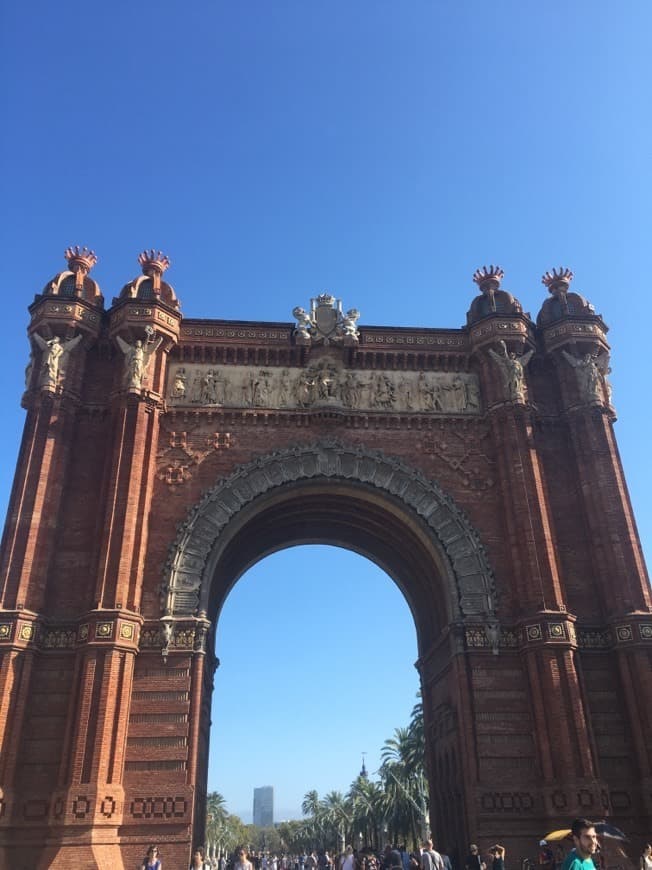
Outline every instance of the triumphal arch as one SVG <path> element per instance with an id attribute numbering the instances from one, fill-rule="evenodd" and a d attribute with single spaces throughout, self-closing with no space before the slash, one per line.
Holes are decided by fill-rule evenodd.
<path id="1" fill-rule="evenodd" d="M 513 856 L 528 854 L 544 832 L 576 815 L 611 818 L 634 837 L 652 829 L 652 613 L 650 590 L 614 436 L 605 321 L 571 286 L 572 273 L 561 269 L 545 274 L 541 309 L 534 320 L 502 285 L 498 267 L 481 268 L 463 329 L 374 327 L 326 293 L 294 309 L 291 323 L 183 319 L 175 292 L 163 278 L 169 261 L 156 250 L 140 255 L 143 274 L 128 283 L 108 307 L 90 274 L 96 256 L 85 248 L 67 250 L 68 268 L 50 281 L 30 306 L 31 355 L 23 400 L 26 422 L 2 546 L 0 577 L 0 866 L 13 867 L 131 869 L 152 840 L 159 844 L 169 866 L 187 866 L 191 844 L 202 841 L 216 622 L 230 588 L 250 565 L 275 550 L 298 543 L 325 542 L 356 550 L 382 566 L 402 590 L 415 619 L 424 705 L 434 835 L 462 851 L 469 840 L 505 842 Z"/>

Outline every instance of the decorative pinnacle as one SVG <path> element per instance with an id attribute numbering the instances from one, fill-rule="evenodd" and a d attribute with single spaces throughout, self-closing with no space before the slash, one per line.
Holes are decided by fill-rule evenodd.
<path id="1" fill-rule="evenodd" d="M 145 250 L 139 255 L 138 260 L 142 268 L 144 274 L 153 277 L 154 273 L 160 277 L 165 270 L 170 266 L 170 259 L 159 250 L 150 249 L 149 251 Z"/>
<path id="2" fill-rule="evenodd" d="M 473 281 L 476 283 L 483 294 L 489 294 L 497 290 L 504 275 L 503 269 L 499 266 L 490 265 L 489 267 L 484 266 L 480 269 L 477 269 L 473 275 Z"/>
<path id="3" fill-rule="evenodd" d="M 553 268 L 552 271 L 547 271 L 542 277 L 542 283 L 547 286 L 549 292 L 556 296 L 567 294 L 571 282 L 574 276 L 573 272 L 569 268 L 561 267 L 558 269 Z"/>
<path id="4" fill-rule="evenodd" d="M 98 259 L 95 252 L 84 246 L 72 246 L 65 249 L 64 256 L 68 262 L 70 271 L 76 273 L 82 270 L 85 276 L 96 263 Z"/>

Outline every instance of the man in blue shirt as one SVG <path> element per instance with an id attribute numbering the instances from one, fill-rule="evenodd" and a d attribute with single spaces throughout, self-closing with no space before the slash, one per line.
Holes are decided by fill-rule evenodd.
<path id="1" fill-rule="evenodd" d="M 597 849 L 597 837 L 594 824 L 583 817 L 573 820 L 571 831 L 575 848 L 569 852 L 562 865 L 562 870 L 595 870 L 595 865 L 592 858 Z"/>

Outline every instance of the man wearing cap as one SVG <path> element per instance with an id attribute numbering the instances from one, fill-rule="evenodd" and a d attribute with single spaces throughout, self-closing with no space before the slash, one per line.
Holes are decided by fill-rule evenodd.
<path id="1" fill-rule="evenodd" d="M 571 831 L 574 847 L 566 857 L 562 865 L 562 870 L 595 870 L 595 865 L 591 857 L 596 853 L 598 843 L 594 824 L 583 817 L 573 820 Z"/>

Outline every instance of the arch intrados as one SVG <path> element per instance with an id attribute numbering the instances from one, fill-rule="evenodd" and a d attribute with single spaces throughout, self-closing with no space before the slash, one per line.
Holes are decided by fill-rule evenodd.
<path id="1" fill-rule="evenodd" d="M 456 599 L 455 581 L 428 533 L 427 526 L 415 516 L 409 516 L 400 502 L 387 494 L 381 494 L 364 484 L 330 480 L 326 482 L 318 480 L 288 484 L 258 498 L 231 523 L 214 548 L 207 567 L 207 575 L 211 577 L 210 587 L 199 604 L 212 620 L 217 618 L 230 591 L 244 573 L 267 556 L 292 546 L 307 544 L 325 544 L 341 547 L 369 559 L 388 575 L 400 589 L 411 611 L 419 635 L 429 636 L 459 614 L 452 611 Z"/>

